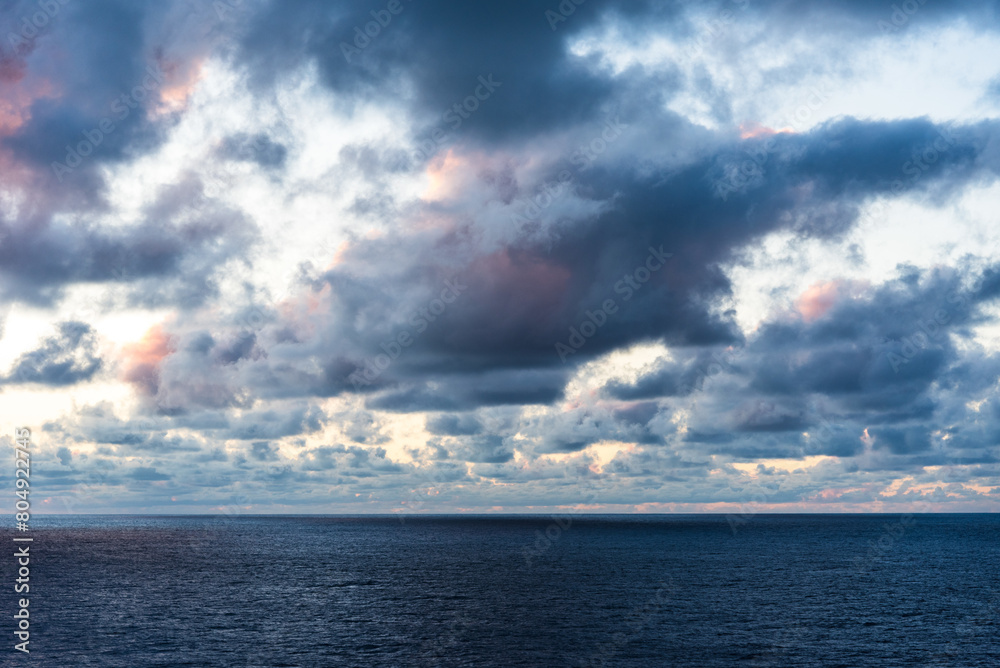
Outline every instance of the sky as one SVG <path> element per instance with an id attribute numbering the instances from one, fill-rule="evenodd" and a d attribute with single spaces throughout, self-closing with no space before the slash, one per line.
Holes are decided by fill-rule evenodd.
<path id="1" fill-rule="evenodd" d="M 749 517 L 758 512 L 960 512 L 1000 510 L 1000 181 L 1000 2 L 911 0 L 899 3 L 688 0 L 457 3 L 428 0 L 353 2 L 233 0 L 0 0 L 0 440 L 10 447 L 16 427 L 31 428 L 33 510 L 54 513 L 426 513 L 717 512 Z"/>

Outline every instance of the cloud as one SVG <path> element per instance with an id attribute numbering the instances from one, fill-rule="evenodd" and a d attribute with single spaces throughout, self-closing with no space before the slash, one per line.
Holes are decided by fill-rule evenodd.
<path id="1" fill-rule="evenodd" d="M 202 210 L 197 206 L 201 195 L 196 184 L 187 182 L 164 190 L 159 198 L 147 211 L 148 219 L 136 225 L 107 229 L 83 221 L 75 223 L 45 219 L 15 223 L 0 219 L 0 233 L 5 241 L 0 248 L 0 274 L 6 278 L 2 291 L 3 297 L 45 306 L 59 302 L 68 286 L 85 282 L 127 286 L 129 303 L 153 308 L 168 304 L 176 304 L 186 308 L 196 307 L 218 293 L 213 278 L 229 259 L 244 254 L 255 239 L 254 227 L 238 214 L 208 203 Z"/>
<path id="2" fill-rule="evenodd" d="M 874 504 L 899 477 L 927 487 L 892 487 L 891 503 L 906 503 L 944 479 L 965 503 L 989 503 L 1000 431 L 995 324 L 1000 271 L 985 210 L 996 197 L 1000 132 L 986 69 L 950 83 L 979 101 L 975 115 L 932 104 L 858 103 L 850 87 L 878 74 L 894 86 L 950 62 L 960 42 L 996 46 L 997 3 L 928 2 L 898 21 L 893 8 L 848 0 L 803 8 L 777 2 L 641 2 L 622 7 L 585 3 L 554 27 L 537 2 L 463 6 L 432 0 L 409 3 L 362 46 L 354 29 L 371 21 L 370 6 L 249 2 L 223 14 L 182 3 L 100 2 L 64 5 L 40 34 L 14 51 L 0 44 L 0 84 L 11 89 L 0 105 L 0 293 L 5 340 L 34 317 L 57 323 L 58 333 L 12 361 L 4 382 L 59 387 L 72 412 L 47 420 L 54 485 L 99 480 L 121 492 L 122 504 L 146 497 L 167 505 L 166 487 L 184 503 L 229 503 L 236 494 L 316 507 L 399 509 L 408 495 L 441 508 L 572 504 L 592 486 L 609 508 L 629 510 L 656 496 L 691 503 L 739 503 L 750 479 L 767 485 L 774 503 Z M 970 240 L 941 242 L 908 265 L 878 267 L 879 247 L 928 240 L 924 231 L 951 223 L 968 226 Z M 122 396 L 100 405 L 72 386 L 101 377 L 116 385 Z M 886 239 L 886 212 L 913 216 L 907 239 Z M 932 76 L 913 99 L 951 99 L 952 91 Z M 9 2 L 0 29 L 32 10 L 35 3 Z M 52 169 L 74 152 L 82 155 L 69 172 Z M 861 72 L 851 53 L 872 55 Z"/>
<path id="3" fill-rule="evenodd" d="M 102 368 L 104 363 L 97 349 L 98 345 L 97 338 L 91 326 L 84 322 L 61 322 L 58 327 L 58 334 L 45 339 L 40 347 L 20 356 L 2 382 L 11 385 L 15 384 L 36 383 L 56 387 L 67 386 L 91 380 Z"/>
<path id="4" fill-rule="evenodd" d="M 483 429 L 483 425 L 474 415 L 462 414 L 441 414 L 427 417 L 426 425 L 429 432 L 436 435 L 459 436 L 480 434 Z"/>
<path id="5" fill-rule="evenodd" d="M 219 155 L 226 159 L 238 161 L 250 161 L 266 168 L 275 168 L 284 166 L 287 155 L 287 148 L 283 145 L 272 140 L 266 135 L 261 133 L 251 136 L 245 133 L 240 133 L 226 137 L 219 148 Z"/>

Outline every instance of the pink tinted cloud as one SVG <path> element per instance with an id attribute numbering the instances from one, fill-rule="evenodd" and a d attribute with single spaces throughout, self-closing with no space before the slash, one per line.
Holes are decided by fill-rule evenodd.
<path id="1" fill-rule="evenodd" d="M 835 279 L 815 283 L 806 289 L 795 302 L 795 308 L 805 321 L 810 322 L 821 318 L 833 308 L 840 301 L 855 297 L 867 287 L 867 283 L 842 279 Z"/>
<path id="2" fill-rule="evenodd" d="M 124 380 L 133 384 L 144 393 L 153 397 L 159 389 L 160 366 L 164 359 L 174 351 L 173 343 L 171 338 L 159 324 L 148 330 L 141 340 L 135 343 L 125 346 L 123 353 Z"/>
<path id="3" fill-rule="evenodd" d="M 839 280 L 822 283 L 816 283 L 805 290 L 796 302 L 796 308 L 806 321 L 813 321 L 824 315 L 837 301 L 840 291 Z"/>

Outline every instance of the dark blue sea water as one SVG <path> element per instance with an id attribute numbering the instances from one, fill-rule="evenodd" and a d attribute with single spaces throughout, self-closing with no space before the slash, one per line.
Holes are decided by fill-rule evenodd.
<path id="1" fill-rule="evenodd" d="M 147 666 L 644 666 L 1000 666 L 1000 515 L 756 516 L 733 529 L 724 516 L 574 516 L 555 522 L 549 517 L 362 517 L 37 517 L 31 551 L 31 655 L 27 663 L 9 647 L 1 653 L 5 665 L 142 667 Z M 0 558 L 4 582 L 14 583 L 14 558 Z M 13 614 L 15 597 L 8 592 L 4 605 Z M 13 646 L 12 622 L 2 634 Z"/>

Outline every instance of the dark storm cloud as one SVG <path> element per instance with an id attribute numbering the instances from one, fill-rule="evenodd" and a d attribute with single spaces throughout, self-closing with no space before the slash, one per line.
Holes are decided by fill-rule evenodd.
<path id="1" fill-rule="evenodd" d="M 133 304 L 154 307 L 170 304 L 197 307 L 216 292 L 212 269 L 237 249 L 246 250 L 234 216 L 209 205 L 201 221 L 189 222 L 170 220 L 182 208 L 192 209 L 200 185 L 188 178 L 163 189 L 147 220 L 131 227 L 104 228 L 96 219 L 109 212 L 106 166 L 141 157 L 159 146 L 179 116 L 159 107 L 166 87 L 182 88 L 195 79 L 197 64 L 212 49 L 208 33 L 217 19 L 214 11 L 195 15 L 191 6 L 183 3 L 127 2 L 119 0 L 98 0 L 86 3 L 42 3 L 59 9 L 27 44 L 11 45 L 7 29 L 0 45 L 0 61 L 12 75 L 0 85 L 9 86 L 15 110 L 25 104 L 20 121 L 0 132 L 0 146 L 19 169 L 8 172 L 24 197 L 15 219 L 0 219 L 0 274 L 5 279 L 2 297 L 48 306 L 59 299 L 68 284 L 116 281 L 136 282 L 130 298 Z M 39 3 L 15 3 L 2 16 L 17 23 L 24 15 L 31 21 L 42 9 Z M 265 142 L 265 156 L 277 160 L 281 149 Z M 215 250 L 207 250 L 228 235 L 234 238 Z M 163 281 L 183 274 L 183 280 Z"/>
<path id="2" fill-rule="evenodd" d="M 443 414 L 427 417 L 426 424 L 427 429 L 431 434 L 454 436 L 481 434 L 484 425 L 473 415 L 469 414 Z"/>
<path id="3" fill-rule="evenodd" d="M 779 403 L 757 400 L 744 402 L 731 413 L 733 429 L 739 432 L 785 432 L 802 429 L 806 424 L 804 407 L 795 404 L 799 402 L 790 401 Z"/>
<path id="4" fill-rule="evenodd" d="M 192 352 L 200 352 L 204 353 L 212 350 L 217 361 L 225 365 L 232 365 L 244 359 L 251 359 L 260 354 L 255 335 L 251 332 L 244 336 L 237 336 L 224 344 L 214 346 L 214 342 L 208 333 L 204 333 L 198 342 L 203 348 L 195 347 Z"/>
<path id="5" fill-rule="evenodd" d="M 45 339 L 40 347 L 19 357 L 2 382 L 8 384 L 36 383 L 52 386 L 66 386 L 89 380 L 102 368 L 103 362 L 97 349 L 97 337 L 90 325 L 80 322 L 64 322 L 59 325 L 57 335 Z"/>
<path id="6" fill-rule="evenodd" d="M 995 157 L 989 148 L 997 124 L 945 127 L 923 120 L 868 122 L 846 119 L 823 125 L 806 134 L 778 137 L 766 173 L 739 193 L 718 197 L 715 155 L 684 168 L 640 173 L 624 165 L 601 166 L 580 174 L 573 194 L 584 201 L 610 203 L 606 212 L 589 219 L 564 223 L 558 234 L 538 241 L 523 238 L 500 250 L 481 250 L 464 226 L 439 234 L 418 232 L 356 241 L 343 251 L 339 266 L 314 279 L 310 289 L 323 294 L 324 306 L 305 323 L 285 323 L 276 313 L 252 339 L 245 336 L 216 354 L 214 365 L 240 361 L 236 388 L 198 360 L 193 348 L 168 360 L 164 374 L 174 370 L 181 385 L 204 374 L 202 389 L 216 385 L 222 405 L 245 390 L 272 396 L 365 394 L 367 408 L 394 411 L 455 411 L 490 405 L 552 404 L 577 366 L 604 353 L 644 341 L 662 341 L 681 350 L 678 362 L 632 387 L 610 386 L 604 391 L 620 400 L 687 394 L 704 383 L 712 354 L 745 344 L 729 313 L 720 313 L 713 305 L 731 293 L 728 279 L 718 267 L 766 232 L 790 228 L 804 238 L 840 236 L 855 224 L 861 206 L 873 197 L 901 192 L 945 201 L 971 180 L 995 179 Z M 857 397 L 858 404 L 917 416 L 931 407 L 916 400 L 946 364 L 949 347 L 922 349 L 899 365 L 890 364 L 889 353 L 901 354 L 891 343 L 918 326 L 903 318 L 879 320 L 874 310 L 851 311 L 847 302 L 840 318 L 812 323 L 770 323 L 755 350 L 771 339 L 786 346 L 809 345 L 810 357 L 790 367 L 787 356 L 770 355 L 769 365 L 754 376 L 754 388 L 770 394 L 819 393 Z M 801 416 L 789 408 L 787 414 L 731 422 L 735 429 L 797 429 L 803 425 Z M 912 308 L 911 296 L 900 296 L 904 282 L 879 292 L 877 308 Z M 934 162 L 913 162 L 937 142 Z M 557 352 L 557 342 L 574 346 L 565 363 Z M 928 292 L 922 298 L 943 304 L 948 295 Z M 586 340 L 579 333 L 587 322 L 594 324 Z M 969 314 L 955 311 L 952 327 Z M 170 393 L 185 406 L 183 390 Z"/>
<path id="7" fill-rule="evenodd" d="M 631 383 L 615 380 L 604 385 L 601 392 L 610 397 L 621 400 L 636 400 L 675 396 L 686 396 L 693 392 L 701 389 L 706 379 L 730 368 L 732 352 L 728 347 L 716 349 L 695 349 L 690 352 L 682 350 L 674 351 L 674 360 L 660 363 L 653 372 L 641 374 L 635 383 Z"/>
<path id="8" fill-rule="evenodd" d="M 555 34 L 543 15 L 549 6 L 541 1 L 458 5 L 440 0 L 413 3 L 401 0 L 402 9 L 358 54 L 346 59 L 341 43 L 355 48 L 356 27 L 363 31 L 372 18 L 370 11 L 383 9 L 361 4 L 331 6 L 328 2 L 272 3 L 255 17 L 242 43 L 241 60 L 260 85 L 269 85 L 288 69 L 310 60 L 318 65 L 325 83 L 335 90 L 356 96 L 383 97 L 391 92 L 386 83 L 404 76 L 413 88 L 417 113 L 427 119 L 427 126 L 445 126 L 441 117 L 455 104 L 474 94 L 481 76 L 492 76 L 501 86 L 476 113 L 476 118 L 463 124 L 486 137 L 501 138 L 528 132 L 534 133 L 593 117 L 608 103 L 616 87 L 611 81 L 594 76 L 565 53 L 565 37 L 591 25 L 607 8 L 594 1 L 577 7 L 571 26 Z"/>
<path id="9" fill-rule="evenodd" d="M 554 32 L 545 18 L 548 2 L 520 2 L 494 8 L 438 2 L 402 5 L 404 10 L 365 48 L 356 66 L 344 59 L 339 43 L 354 39 L 353 28 L 370 22 L 369 7 L 334 7 L 325 2 L 270 3 L 244 17 L 248 21 L 241 60 L 260 82 L 274 82 L 298 62 L 315 60 L 331 88 L 353 92 L 384 90 L 384 81 L 399 74 L 410 78 L 423 111 L 448 107 L 441 100 L 463 99 L 480 74 L 494 73 L 506 87 L 478 111 L 471 130 L 493 141 L 582 126 L 607 115 L 611 106 L 625 108 L 628 122 L 678 124 L 676 120 L 645 98 L 649 75 L 635 70 L 615 81 L 568 56 L 565 40 L 613 14 L 630 25 L 653 24 L 683 32 L 693 27 L 681 16 L 691 8 L 685 3 L 641 3 L 621 9 L 590 2 L 578 7 L 567 22 Z M 20 160 L 48 166 L 72 140 L 98 123 L 106 105 L 146 77 L 149 59 L 194 57 L 206 48 L 198 36 L 213 23 L 214 12 L 196 16 L 179 6 L 105 1 L 80 8 L 68 4 L 53 21 L 45 40 L 77 54 L 64 69 L 43 52 L 31 53 L 31 74 L 54 77 L 66 94 L 55 100 L 37 100 L 28 123 L 5 141 Z M 597 170 L 577 184 L 584 196 L 599 201 L 620 190 L 624 205 L 604 218 L 589 236 L 554 249 L 550 257 L 577 276 L 579 267 L 565 267 L 566 257 L 576 253 L 578 266 L 598 260 L 591 248 L 604 244 L 621 217 L 629 218 L 635 248 L 684 236 L 658 234 L 652 217 L 677 212 L 688 221 L 659 221 L 673 228 L 694 224 L 717 227 L 728 249 L 747 237 L 732 228 L 736 218 L 762 232 L 782 208 L 780 202 L 755 202 L 753 220 L 745 220 L 747 208 L 697 203 L 697 190 L 705 190 L 698 169 L 673 177 L 673 192 L 696 188 L 691 201 L 680 202 L 656 186 L 662 175 L 643 181 L 630 174 Z M 900 154 L 921 140 L 918 129 L 905 125 L 867 125 L 839 126 L 795 166 L 798 183 L 808 182 L 813 171 L 835 195 L 862 180 L 861 190 L 881 187 L 899 176 Z M 32 260 L 11 268 L 21 298 L 46 301 L 61 283 L 101 279 L 99 268 L 89 272 L 66 264 L 57 252 L 36 260 L 21 249 L 20 257 Z M 731 327 L 709 317 L 685 295 L 665 295 L 651 289 L 638 304 L 675 298 L 665 312 L 687 311 L 684 337 L 695 343 L 733 340 Z M 170 253 L 136 252 L 121 241 L 96 238 L 94 250 L 83 240 L 72 256 L 100 267 L 102 254 L 134 254 L 137 273 L 153 275 L 177 259 Z M 158 138 L 149 124 L 135 121 L 136 126 L 114 131 L 96 149 L 89 165 L 147 151 Z M 286 148 L 265 136 L 235 135 L 224 140 L 222 153 L 238 160 L 253 146 L 250 159 L 268 167 L 282 164 Z M 194 271 L 187 284 L 154 298 L 151 284 L 138 303 L 151 306 L 170 301 L 194 306 L 216 290 L 209 273 Z M 696 268 L 706 298 L 726 289 L 724 278 L 704 275 L 723 248 L 699 257 L 678 258 L 675 273 L 681 276 Z M 379 158 L 367 147 L 350 149 L 348 157 L 370 176 L 405 165 L 401 158 Z M 836 216 L 807 216 L 799 223 L 818 233 L 842 230 L 852 217 L 850 202 Z M 542 352 L 578 313 L 579 294 L 565 305 L 558 326 L 539 332 L 536 354 Z M 927 17 L 990 13 L 974 3 L 941 3 L 919 9 Z M 164 21 L 185 29 L 185 40 L 170 53 L 162 56 L 159 30 L 150 27 Z M 590 354 L 612 349 L 621 341 L 608 334 L 634 327 L 629 318 L 619 318 L 604 331 Z M 846 3 L 822 10 L 829 15 L 866 16 L 877 13 L 859 4 Z M 968 147 L 958 147 L 932 170 L 944 171 L 969 157 Z M 752 10 L 766 16 L 787 16 L 784 4 L 754 3 Z M 357 202 L 359 212 L 387 212 L 386 204 L 365 197 Z M 539 249 L 512 249 L 512 262 L 532 264 Z M 762 200 L 780 196 L 783 184 L 769 177 Z M 650 336 L 660 335 L 669 322 L 649 323 Z M 625 248 L 611 249 L 603 259 L 624 258 Z M 44 239 L 32 238 L 29 245 L 50 251 Z M 856 155 L 862 142 L 872 145 L 867 155 Z M 41 221 L 30 226 L 35 231 L 53 226 Z M 516 318 L 509 328 L 527 332 Z M 580 293 L 594 285 L 572 285 Z M 681 123 L 674 134 L 691 130 Z M 494 336 L 490 345 L 505 345 Z"/>
<path id="10" fill-rule="evenodd" d="M 409 412 L 423 410 L 461 410 L 484 406 L 540 404 L 550 404 L 560 398 L 567 376 L 558 370 L 528 370 L 511 369 L 464 375 L 434 375 L 432 380 L 419 384 L 407 383 L 408 387 L 397 390 L 391 390 L 367 400 L 366 405 L 371 408 L 384 410 Z"/>
<path id="11" fill-rule="evenodd" d="M 614 410 L 614 417 L 625 422 L 642 426 L 647 425 L 650 421 L 659 411 L 660 407 L 656 402 L 648 401 L 643 402 L 639 402 Z"/>
<path id="12" fill-rule="evenodd" d="M 911 427 L 906 429 L 890 428 L 881 428 L 872 430 L 871 435 L 875 440 L 875 447 L 887 449 L 894 454 L 910 454 L 922 452 L 930 449 L 931 447 L 928 429 L 924 427 Z"/>
<path id="13" fill-rule="evenodd" d="M 710 161 L 673 173 L 643 177 L 627 170 L 597 169 L 581 178 L 580 195 L 599 201 L 615 200 L 611 210 L 596 219 L 565 227 L 558 238 L 539 244 L 524 243 L 474 260 L 461 275 L 469 287 L 467 296 L 448 309 L 383 376 L 398 379 L 418 353 L 449 354 L 439 364 L 465 367 L 562 366 L 554 343 L 571 341 L 572 332 L 590 319 L 600 327 L 570 359 L 572 364 L 642 340 L 662 340 L 674 345 L 734 344 L 742 341 L 731 320 L 710 310 L 714 300 L 729 293 L 728 279 L 717 269 L 732 253 L 767 232 L 787 226 L 804 235 L 824 237 L 843 233 L 856 221 L 859 208 L 870 197 L 887 192 L 902 178 L 912 155 L 947 132 L 953 140 L 912 186 L 946 196 L 975 176 L 995 178 L 985 147 L 996 128 L 990 124 L 946 130 L 923 120 L 888 123 L 847 120 L 828 124 L 806 135 L 783 138 L 767 176 L 744 196 L 723 200 L 713 193 Z M 345 310 L 345 322 L 358 322 L 356 310 L 376 311 L 391 302 L 391 287 L 385 282 L 367 286 L 342 278 L 339 270 L 324 277 Z M 437 246 L 422 252 L 411 262 L 418 267 L 452 261 L 460 240 L 445 237 Z M 396 241 L 386 240 L 346 253 L 347 262 L 378 262 L 377 257 L 397 258 Z M 656 248 L 673 254 L 642 284 L 628 283 Z M 373 332 L 367 337 L 355 329 L 347 335 L 377 354 L 377 342 L 391 339 L 391 332 Z M 661 381 L 679 392 L 692 383 L 681 367 Z M 837 369 L 825 369 L 814 382 L 835 390 Z M 428 398 L 425 408 L 450 409 L 457 400 Z M 592 316 L 608 298 L 615 301 L 615 313 Z M 912 375 L 921 364 L 934 364 L 930 353 L 905 371 Z M 414 270 L 408 280 L 427 280 Z M 433 368 L 421 357 L 425 372 Z M 363 299 L 366 291 L 377 299 Z"/>
<path id="14" fill-rule="evenodd" d="M 969 325 L 982 321 L 983 316 L 978 308 L 984 302 L 960 283 L 962 276 L 954 271 L 937 271 L 921 275 L 908 270 L 903 276 L 882 286 L 866 299 L 842 299 L 827 313 L 810 323 L 800 320 L 769 324 L 763 327 L 748 351 L 760 353 L 750 388 L 770 394 L 799 396 L 819 393 L 836 398 L 859 410 L 891 410 L 903 407 L 917 408 L 922 394 L 959 358 L 953 334 L 964 335 Z"/>
<path id="15" fill-rule="evenodd" d="M 258 86 L 269 87 L 287 71 L 310 61 L 318 66 L 325 84 L 348 99 L 399 100 L 394 92 L 402 79 L 415 94 L 410 103 L 419 122 L 414 134 L 426 141 L 434 128 L 495 146 L 599 119 L 618 108 L 633 108 L 640 98 L 646 106 L 670 97 L 682 84 L 676 73 L 648 73 L 637 67 L 623 77 L 609 78 L 590 62 L 568 53 L 568 42 L 601 26 L 616 25 L 624 35 L 684 38 L 703 37 L 703 33 L 744 22 L 760 21 L 779 34 L 837 35 L 842 48 L 891 34 L 902 36 L 911 25 L 938 26 L 945 22 L 964 20 L 983 29 L 997 28 L 997 2 L 907 2 L 905 12 L 894 6 L 857 2 L 832 3 L 719 1 L 694 3 L 681 1 L 619 3 L 596 2 L 570 3 L 572 12 L 554 26 L 545 13 L 559 6 L 545 0 L 527 0 L 458 6 L 445 0 L 432 0 L 416 3 L 400 0 L 400 13 L 391 15 L 380 6 L 339 5 L 307 0 L 293 4 L 273 2 L 254 15 L 241 42 L 240 60 Z M 450 111 L 475 93 L 480 76 L 491 75 L 502 85 L 472 112 Z M 729 120 L 728 100 L 717 90 L 712 105 L 718 120 Z M 816 63 L 806 62 L 786 68 L 786 75 L 815 73 Z M 383 16 L 381 26 L 374 22 L 373 12 Z M 706 48 L 725 48 L 719 39 Z M 701 90 L 699 97 L 706 99 L 713 91 Z"/>
<path id="16" fill-rule="evenodd" d="M 174 66 L 172 58 L 197 53 L 197 44 L 175 39 L 170 48 L 176 48 L 183 44 L 188 53 L 168 53 L 159 29 L 179 29 L 185 22 L 184 8 L 180 3 L 130 2 L 119 0 L 97 0 L 87 3 L 67 2 L 39 37 L 33 39 L 30 52 L 23 47 L 14 50 L 6 38 L 2 46 L 9 56 L 25 60 L 25 76 L 52 81 L 59 94 L 55 99 L 43 98 L 33 103 L 30 121 L 13 136 L 2 140 L 19 160 L 49 171 L 53 162 L 64 162 L 71 148 L 88 139 L 85 133 L 104 135 L 92 143 L 92 151 L 84 157 L 83 171 L 88 172 L 95 166 L 148 150 L 162 139 L 158 130 L 145 112 L 154 106 L 158 97 L 156 92 L 164 82 L 164 70 Z M 22 3 L 25 16 L 39 11 L 37 3 Z M 113 131 L 99 130 L 104 118 L 113 123 Z M 150 80 L 151 69 L 159 76 Z M 132 94 L 145 84 L 145 90 Z"/>
<path id="17" fill-rule="evenodd" d="M 217 291 L 213 276 L 228 258 L 242 255 L 255 238 L 255 229 L 241 215 L 212 204 L 198 210 L 199 200 L 182 200 L 192 193 L 181 185 L 165 190 L 159 201 L 148 210 L 146 220 L 138 225 L 109 229 L 81 221 L 40 221 L 35 224 L 0 220 L 0 273 L 5 279 L 2 294 L 3 298 L 27 301 L 47 306 L 58 300 L 68 286 L 77 283 L 117 283 L 130 285 L 129 300 L 134 304 L 153 308 L 174 303 L 188 308 L 200 305 Z"/>
<path id="18" fill-rule="evenodd" d="M 970 326 L 988 322 L 994 266 L 976 272 L 964 267 L 954 270 L 919 271 L 902 267 L 899 277 L 861 297 L 842 296 L 826 313 L 811 321 L 794 317 L 764 323 L 744 348 L 733 353 L 734 364 L 722 366 L 696 394 L 686 440 L 714 451 L 744 458 L 818 455 L 850 456 L 862 453 L 866 429 L 875 452 L 904 457 L 911 467 L 941 465 L 950 460 L 992 462 L 1000 428 L 1000 414 L 996 410 L 996 376 L 1000 363 L 994 354 L 959 350 L 959 341 L 971 338 Z M 677 364 L 667 363 L 642 375 L 634 384 L 611 383 L 604 390 L 614 396 L 660 395 L 677 400 L 674 383 L 664 383 L 663 378 L 677 378 Z M 948 435 L 951 455 L 932 445 L 931 433 L 939 429 Z M 990 409 L 969 409 L 968 398 L 986 396 Z"/>

